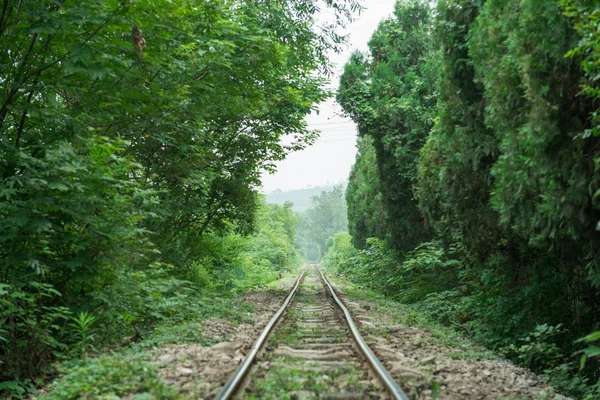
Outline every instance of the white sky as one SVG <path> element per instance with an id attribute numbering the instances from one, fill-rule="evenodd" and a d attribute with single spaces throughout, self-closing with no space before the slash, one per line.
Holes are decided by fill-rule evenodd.
<path id="1" fill-rule="evenodd" d="M 302 151 L 290 154 L 285 161 L 277 163 L 277 172 L 273 174 L 264 174 L 262 178 L 264 192 L 269 193 L 276 189 L 289 190 L 340 183 L 347 179 L 356 154 L 355 142 L 356 138 L 356 127 L 352 121 L 342 117 L 340 107 L 332 99 L 319 105 L 319 113 L 313 113 L 306 118 L 310 128 L 321 130 L 321 136 L 314 145 Z M 350 35 L 347 47 L 343 52 L 331 55 L 331 59 L 335 64 L 335 74 L 331 79 L 331 85 L 336 89 L 344 65 L 353 51 L 357 50 L 367 51 L 369 39 L 381 20 L 392 14 L 394 8 L 395 0 L 363 0 L 366 9 L 344 31 Z"/>

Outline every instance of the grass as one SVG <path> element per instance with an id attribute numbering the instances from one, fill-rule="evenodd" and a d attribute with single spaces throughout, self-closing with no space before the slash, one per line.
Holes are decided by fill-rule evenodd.
<path id="1" fill-rule="evenodd" d="M 320 365 L 317 363 L 307 363 L 302 359 L 295 359 L 287 357 L 284 362 L 288 365 L 284 367 L 277 365 L 270 367 L 268 371 L 256 371 L 260 374 L 264 374 L 264 379 L 260 379 L 256 380 L 251 393 L 246 393 L 245 398 L 252 399 L 288 399 L 297 398 L 297 392 L 309 392 L 317 394 L 323 394 L 332 391 L 333 388 L 340 387 L 345 391 L 362 393 L 365 390 L 364 384 L 359 381 L 361 373 L 353 368 L 324 371 L 312 370 L 309 368 Z M 303 364 L 294 367 L 293 361 Z M 369 387 L 365 389 L 374 389 Z"/>
<path id="2" fill-rule="evenodd" d="M 341 368 L 329 367 L 321 363 L 301 357 L 274 354 L 267 351 L 266 356 L 269 364 L 260 364 L 253 376 L 256 378 L 244 394 L 244 398 L 253 399 L 283 399 L 302 398 L 309 395 L 321 396 L 329 392 L 348 392 L 363 393 L 370 390 L 376 390 L 369 381 L 363 381 L 365 370 L 357 371 L 353 363 L 348 363 Z M 269 346 L 276 347 L 282 345 L 301 345 L 308 334 L 315 335 L 325 334 L 340 343 L 345 341 L 343 330 L 332 329 L 328 323 L 303 325 L 303 320 L 316 317 L 315 311 L 308 311 L 302 308 L 292 308 L 286 312 L 283 320 L 273 333 L 269 341 Z M 311 306 L 316 304 L 322 300 L 309 286 L 305 286 L 297 294 L 294 300 L 295 305 Z"/>
<path id="3" fill-rule="evenodd" d="M 285 318 L 286 318 L 277 328 L 271 335 L 270 342 L 276 345 L 283 344 L 287 345 L 298 344 L 300 340 L 300 334 L 298 329 L 297 320 L 297 311 L 293 310 L 287 310 Z"/>
<path id="4" fill-rule="evenodd" d="M 449 347 L 460 348 L 461 352 L 450 352 L 450 357 L 455 359 L 478 360 L 495 360 L 502 359 L 498 355 L 469 339 L 464 337 L 459 331 L 435 321 L 416 305 L 410 305 L 389 299 L 373 290 L 358 288 L 345 279 L 329 274 L 328 277 L 343 291 L 347 300 L 355 302 L 362 300 L 368 301 L 371 306 L 377 307 L 378 312 L 385 314 L 387 323 L 416 327 L 426 330 L 431 336 L 422 338 L 423 343 L 432 342 Z M 386 327 L 367 328 L 369 332 L 383 337 L 391 336 Z"/>
<path id="5" fill-rule="evenodd" d="M 124 357 L 120 355 L 106 356 L 73 362 L 68 365 L 63 376 L 51 386 L 48 394 L 41 396 L 42 399 L 50 400 L 59 399 L 63 400 L 96 398 L 115 399 L 128 396 L 134 399 L 178 399 L 179 397 L 176 392 L 161 381 L 156 372 L 156 367 L 148 362 L 149 356 L 145 353 Z"/>
<path id="6" fill-rule="evenodd" d="M 181 399 L 176 388 L 168 387 L 157 374 L 157 366 L 151 363 L 150 349 L 170 344 L 194 343 L 203 346 L 209 346 L 218 342 L 214 338 L 203 336 L 198 324 L 202 321 L 211 318 L 228 320 L 232 325 L 251 321 L 255 306 L 232 297 L 217 296 L 212 298 L 206 297 L 194 299 L 198 302 L 189 305 L 184 315 L 179 314 L 172 319 L 163 320 L 146 338 L 130 346 L 97 354 L 93 357 L 67 361 L 58 366 L 59 377 L 40 394 L 39 399 L 82 399 L 91 398 L 114 399 L 125 397 L 136 399 Z"/>

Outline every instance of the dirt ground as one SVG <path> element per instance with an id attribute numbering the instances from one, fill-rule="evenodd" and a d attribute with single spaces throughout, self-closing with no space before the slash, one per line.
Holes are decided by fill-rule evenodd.
<path id="1" fill-rule="evenodd" d="M 440 343 L 427 329 L 402 325 L 395 322 L 391 315 L 365 300 L 351 299 L 343 294 L 343 285 L 334 285 L 353 315 L 365 339 L 392 375 L 413 399 L 568 399 L 556 393 L 532 373 L 507 361 L 472 357 L 458 343 L 454 346 Z M 203 335 L 214 339 L 219 342 L 210 348 L 193 344 L 169 345 L 153 350 L 153 362 L 160 368 L 159 375 L 169 384 L 178 386 L 182 394 L 194 398 L 213 398 L 247 353 L 265 325 L 280 306 L 286 295 L 286 291 L 266 291 L 249 294 L 240 299 L 255 304 L 256 311 L 252 322 L 235 326 L 224 320 L 210 319 L 198 325 Z M 280 283 L 281 288 L 290 288 L 294 280 L 289 279 Z"/>
<path id="2" fill-rule="evenodd" d="M 268 321 L 281 305 L 287 293 L 286 291 L 263 291 L 247 294 L 239 300 L 251 303 L 256 307 L 252 323 L 241 324 L 234 326 L 225 320 L 211 319 L 202 322 L 197 326 L 203 336 L 212 338 L 219 343 L 209 347 L 193 344 L 169 345 L 158 348 L 153 351 L 153 361 L 159 368 L 159 375 L 166 383 L 177 386 L 182 394 L 191 398 L 213 398 L 241 362 Z M 289 280 L 281 283 L 282 289 L 292 284 Z"/>
<path id="3" fill-rule="evenodd" d="M 459 345 L 453 346 L 442 344 L 426 329 L 397 324 L 389 313 L 374 306 L 370 301 L 351 299 L 343 294 L 343 289 L 334 283 L 334 288 L 341 294 L 342 299 L 349 309 L 365 340 L 397 381 L 413 399 L 546 399 L 565 400 L 569 398 L 556 393 L 531 372 L 508 361 L 484 359 L 472 356 Z"/>

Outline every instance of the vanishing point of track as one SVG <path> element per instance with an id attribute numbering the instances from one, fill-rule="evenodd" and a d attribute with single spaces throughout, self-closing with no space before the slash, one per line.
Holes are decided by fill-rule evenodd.
<path id="1" fill-rule="evenodd" d="M 218 400 L 236 398 L 283 398 L 360 399 L 408 399 L 406 395 L 363 340 L 350 314 L 322 272 L 316 268 L 307 268 L 299 277 L 282 305 L 269 322 L 245 358 L 217 396 Z"/>

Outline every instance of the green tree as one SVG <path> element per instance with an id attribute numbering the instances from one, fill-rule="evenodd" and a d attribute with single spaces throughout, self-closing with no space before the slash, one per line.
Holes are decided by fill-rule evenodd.
<path id="1" fill-rule="evenodd" d="M 155 0 L 151 1 L 111 0 L 97 2 L 6 0 L 0 8 L 0 209 L 0 280 L 8 283 L 11 299 L 37 292 L 30 283 L 54 286 L 62 291 L 36 297 L 36 302 L 16 302 L 29 311 L 3 310 L 2 319 L 12 321 L 19 315 L 43 315 L 45 307 L 68 305 L 73 308 L 110 309 L 110 297 L 101 294 L 136 269 L 145 271 L 151 260 L 171 264 L 170 272 L 183 277 L 205 249 L 203 239 L 236 231 L 242 234 L 251 234 L 259 202 L 257 192 L 262 171 L 272 169 L 275 161 L 312 143 L 316 134 L 308 129 L 303 118 L 330 94 L 324 86 L 330 69 L 327 53 L 338 49 L 343 39 L 334 29 L 359 7 L 355 1 L 326 0 L 323 6 L 336 15 L 336 24 L 319 28 L 315 21 L 319 9 L 309 0 L 278 2 L 255 0 Z M 33 377 L 45 363 L 25 366 L 14 362 L 19 351 L 30 351 L 25 347 L 0 347 L 1 379 L 19 378 L 25 369 Z M 35 334 L 16 324 L 10 342 L 38 344 Z M 297 139 L 285 146 L 279 140 L 289 134 Z M 97 322 L 115 327 L 121 321 L 116 319 Z M 37 359 L 33 351 L 25 359 Z"/>
<path id="2" fill-rule="evenodd" d="M 597 329 L 597 311 L 600 306 L 599 180 L 598 91 L 598 2 L 525 0 L 440 0 L 432 20 L 428 4 L 411 1 L 398 2 L 395 18 L 382 23 L 370 42 L 371 55 L 353 54 L 345 68 L 337 97 L 347 115 L 357 122 L 360 135 L 373 137 L 379 181 L 368 183 L 361 151 L 350 180 L 348 193 L 350 226 L 354 244 L 362 249 L 347 262 L 358 281 L 368 276 L 386 293 L 411 301 L 423 299 L 429 309 L 447 307 L 448 312 L 438 313 L 447 323 L 473 319 L 468 325 L 477 338 L 537 370 L 544 371 L 576 396 L 592 395 L 569 356 L 582 348 L 573 341 Z M 382 264 L 387 247 L 374 237 L 380 224 L 367 223 L 365 199 L 379 184 L 391 245 L 400 252 Z M 419 225 L 420 211 L 441 242 L 427 243 L 428 231 Z M 589 379 L 598 378 L 597 359 L 585 368 Z M 516 346 L 524 340 L 541 342 L 534 345 Z M 583 353 L 597 354 L 593 347 Z M 416 208 L 413 193 L 420 202 Z"/>
<path id="3" fill-rule="evenodd" d="M 414 194 L 417 175 L 416 169 L 420 150 L 432 126 L 436 99 L 436 54 L 431 35 L 431 10 L 428 3 L 423 1 L 397 2 L 394 17 L 381 22 L 369 43 L 370 57 L 357 53 L 353 55 L 344 69 L 337 98 L 345 113 L 356 122 L 361 136 L 368 135 L 372 137 L 376 155 L 380 186 L 392 246 L 402 252 L 408 251 L 430 236 Z M 355 226 L 360 222 L 352 221 L 351 225 Z"/>
<path id="4" fill-rule="evenodd" d="M 360 249 L 365 248 L 367 239 L 373 237 L 383 239 L 387 238 L 387 219 L 382 197 L 377 165 L 375 150 L 373 146 L 373 140 L 369 135 L 358 138 L 356 160 L 350 173 L 349 181 L 345 196 L 348 210 L 348 230 L 351 236 L 353 245 Z"/>
<path id="5" fill-rule="evenodd" d="M 297 244 L 303 246 L 305 257 L 315 261 L 323 256 L 327 247 L 329 239 L 335 234 L 346 230 L 348 225 L 346 205 L 344 198 L 344 192 L 342 186 L 336 186 L 331 190 L 322 192 L 317 196 L 312 197 L 312 206 L 305 213 L 301 214 L 301 219 L 298 229 L 298 234 L 299 240 Z"/>
<path id="6" fill-rule="evenodd" d="M 463 1 L 443 0 L 438 2 L 435 30 L 436 41 L 441 50 L 440 65 L 439 96 L 436 122 L 421 152 L 418 168 L 418 184 L 417 191 L 420 207 L 426 212 L 428 223 L 450 240 L 463 240 L 475 256 L 484 260 L 502 236 L 496 212 L 488 207 L 492 178 L 489 172 L 498 155 L 497 143 L 491 130 L 486 127 L 481 111 L 485 106 L 483 85 L 475 79 L 473 63 L 468 54 L 467 41 L 470 35 L 471 25 L 479 13 L 480 0 L 467 0 Z"/>
<path id="7" fill-rule="evenodd" d="M 287 202 L 283 205 L 268 204 L 263 200 L 256 222 L 257 230 L 250 241 L 246 251 L 253 258 L 254 262 L 266 264 L 268 268 L 275 272 L 279 273 L 289 269 L 297 264 L 298 259 L 294 243 L 296 227 L 299 220 L 297 214 L 292 211 L 292 203 Z"/>
<path id="8" fill-rule="evenodd" d="M 478 319 L 478 335 L 492 346 L 506 346 L 536 330 L 537 326 L 562 324 L 568 332 L 554 339 L 567 355 L 574 351 L 573 340 L 593 330 L 600 298 L 596 282 L 598 238 L 595 226 L 599 216 L 592 197 L 599 185 L 594 160 L 597 155 L 597 138 L 585 138 L 581 133 L 591 128 L 590 112 L 595 108 L 593 102 L 578 94 L 582 73 L 577 63 L 565 56 L 580 40 L 575 29 L 563 15 L 559 3 L 542 1 L 446 0 L 438 3 L 437 37 L 442 49 L 439 116 L 422 153 L 419 166 L 419 200 L 431 223 L 447 242 L 464 242 L 468 262 L 462 275 L 467 289 L 476 299 L 473 307 Z"/>

